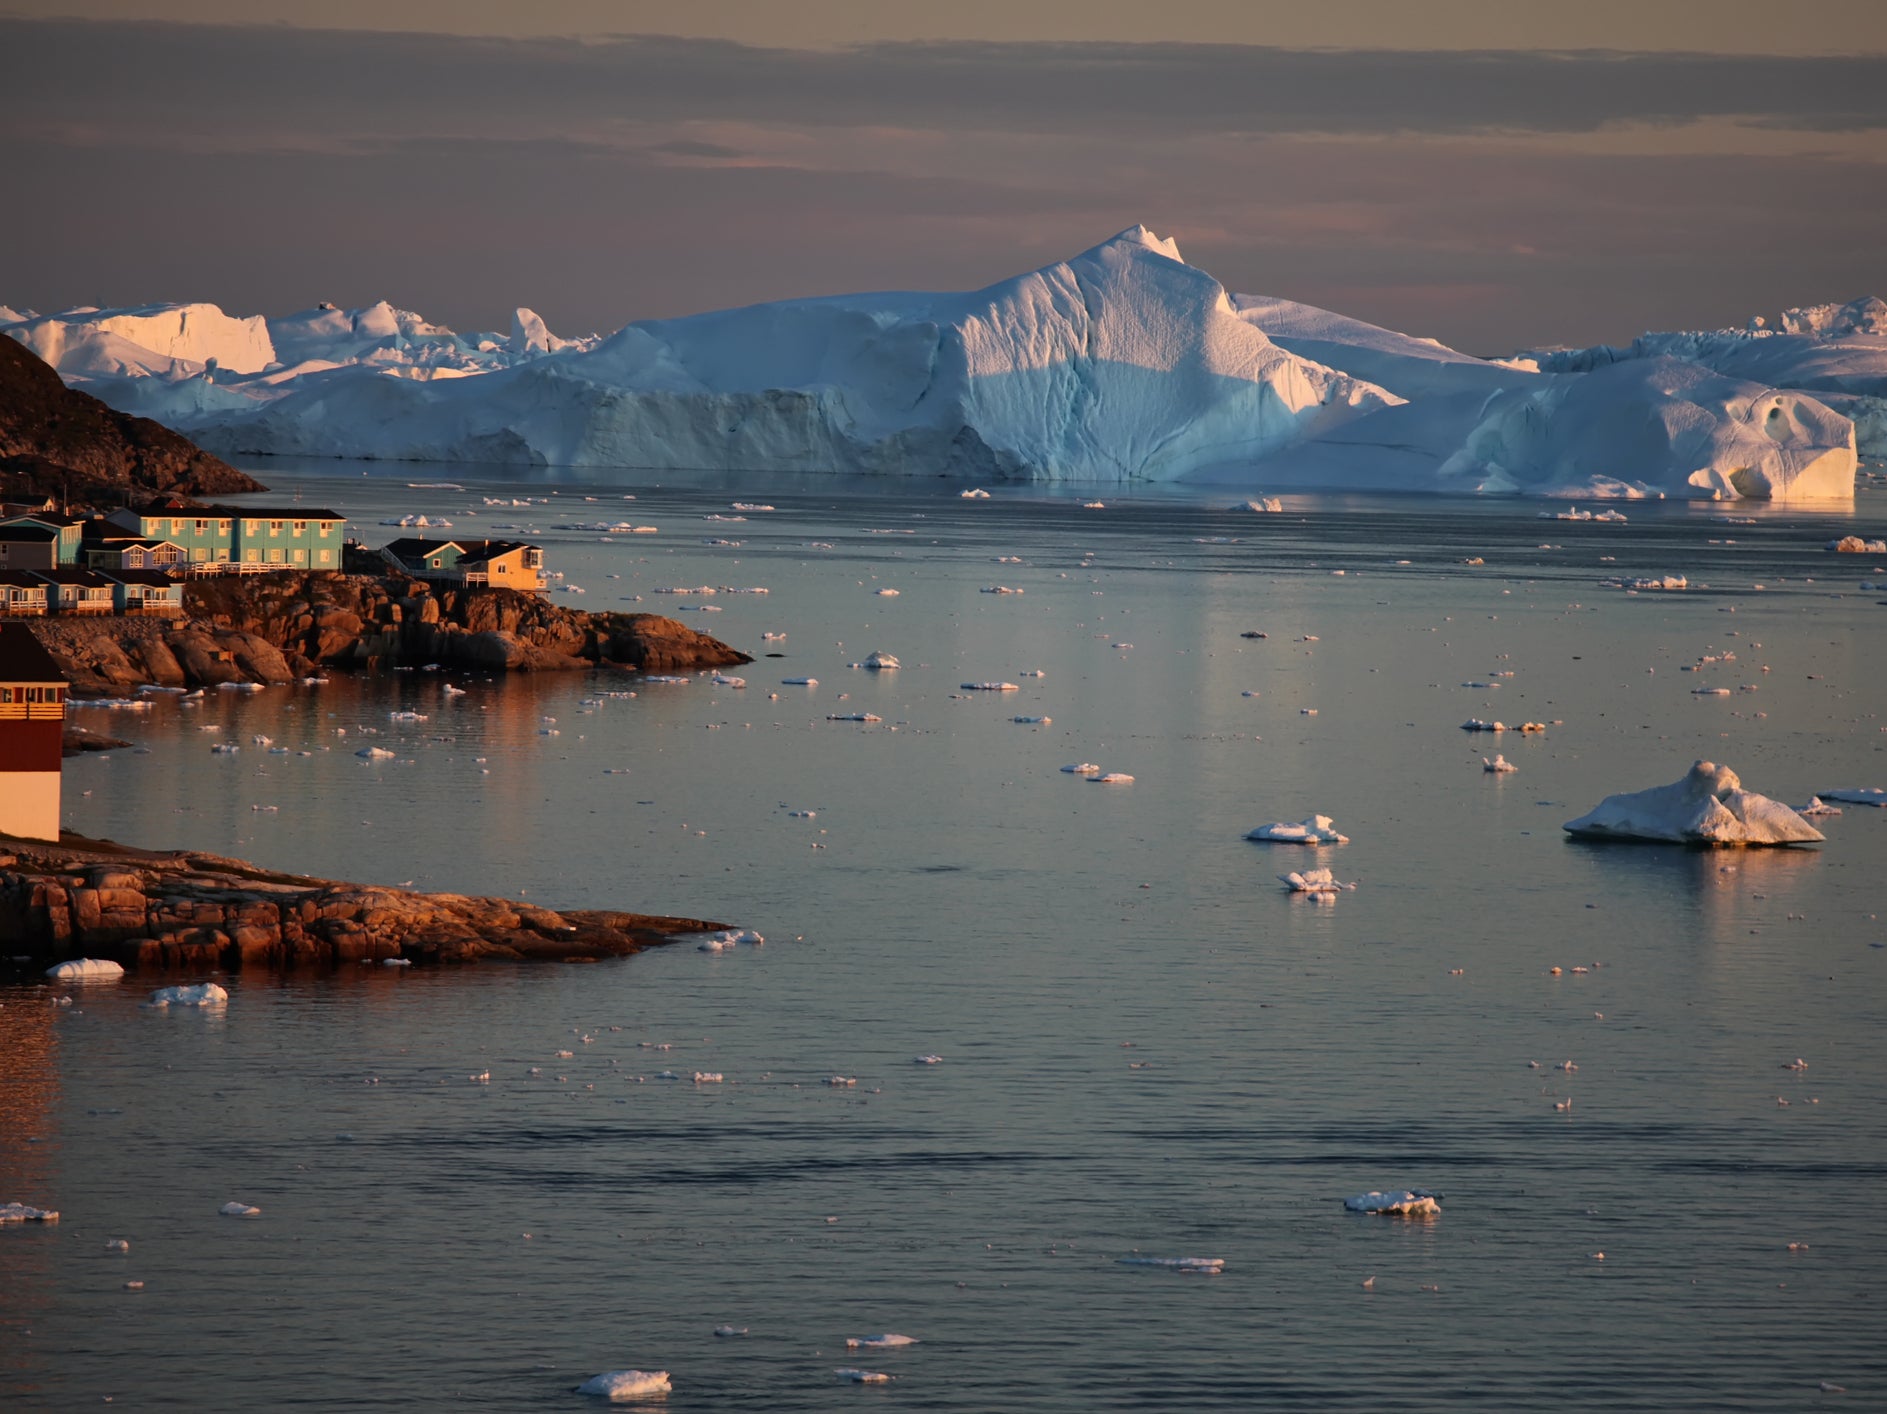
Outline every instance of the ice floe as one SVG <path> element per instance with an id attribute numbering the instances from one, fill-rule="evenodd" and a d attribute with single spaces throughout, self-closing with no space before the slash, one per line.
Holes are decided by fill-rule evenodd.
<path id="1" fill-rule="evenodd" d="M 1879 807 L 1887 807 L 1887 791 L 1879 788 L 1834 788 L 1820 791 L 1819 795 L 1823 800 Z"/>
<path id="2" fill-rule="evenodd" d="M 1709 845 L 1783 845 L 1821 841 L 1826 838 L 1789 806 L 1743 788 L 1734 770 L 1701 759 L 1678 781 L 1665 786 L 1609 796 L 1588 813 L 1562 826 L 1574 836 Z"/>
<path id="3" fill-rule="evenodd" d="M 34 1222 L 54 1223 L 60 1221 L 59 1211 L 42 1209 L 11 1201 L 0 1205 L 0 1225 L 15 1223 Z"/>
<path id="4" fill-rule="evenodd" d="M 1868 540 L 1858 535 L 1846 535 L 1826 543 L 1824 549 L 1830 552 L 1881 555 L 1887 555 L 1887 540 Z"/>
<path id="5" fill-rule="evenodd" d="M 874 651 L 863 662 L 863 667 L 868 670 L 879 671 L 897 670 L 901 668 L 900 660 L 894 655 L 880 651 Z"/>
<path id="6" fill-rule="evenodd" d="M 576 1387 L 575 1393 L 596 1396 L 612 1401 L 625 1401 L 666 1394 L 672 1391 L 670 1376 L 667 1371 L 645 1371 L 633 1369 L 609 1371 L 595 1376 Z"/>
<path id="7" fill-rule="evenodd" d="M 62 981 L 110 980 L 123 977 L 125 970 L 122 965 L 114 961 L 104 959 L 80 958 L 59 963 L 47 969 L 44 975 Z"/>
<path id="8" fill-rule="evenodd" d="M 1245 838 L 1251 841 L 1296 843 L 1314 845 L 1349 843 L 1348 837 L 1338 832 L 1330 816 L 1314 815 L 1298 822 L 1279 822 L 1259 826 L 1248 832 Z"/>
<path id="9" fill-rule="evenodd" d="M 1189 1274 L 1221 1274 L 1225 1265 L 1225 1259 L 1201 1257 L 1154 1257 L 1137 1255 L 1117 1258 L 1117 1264 L 1124 1265 L 1158 1267 Z"/>
<path id="10" fill-rule="evenodd" d="M 1064 765 L 1059 769 L 1064 773 L 1092 776 L 1101 774 L 1102 769 L 1098 764 L 1084 762 Z"/>
<path id="11" fill-rule="evenodd" d="M 833 1372 L 840 1380 L 855 1383 L 889 1383 L 894 1377 L 887 1373 L 849 1367 L 835 1368 Z"/>
<path id="12" fill-rule="evenodd" d="M 901 1334 L 887 1333 L 885 1334 L 846 1338 L 845 1344 L 848 1349 L 885 1349 L 902 1347 L 920 1343 L 917 1339 Z"/>
<path id="13" fill-rule="evenodd" d="M 1013 692 L 1020 690 L 1019 685 L 1007 682 L 991 681 L 989 682 L 965 682 L 960 685 L 961 690 L 967 691 Z"/>
<path id="14" fill-rule="evenodd" d="M 221 1007 L 228 1003 L 229 997 L 226 990 L 214 982 L 194 985 L 177 985 L 154 990 L 143 1005 L 155 1009 L 171 1007 Z"/>
<path id="15" fill-rule="evenodd" d="M 1442 1195 L 1421 1189 L 1375 1191 L 1343 1198 L 1345 1209 L 1356 1212 L 1409 1217 L 1431 1217 L 1440 1215 L 1439 1199 Z"/>
<path id="16" fill-rule="evenodd" d="M 1100 775 L 1091 775 L 1087 778 L 1093 783 L 1111 785 L 1126 785 L 1135 783 L 1135 776 L 1122 772 L 1108 772 Z"/>
<path id="17" fill-rule="evenodd" d="M 262 1209 L 233 1200 L 223 1204 L 218 1210 L 219 1215 L 237 1217 L 253 1217 L 261 1215 Z"/>

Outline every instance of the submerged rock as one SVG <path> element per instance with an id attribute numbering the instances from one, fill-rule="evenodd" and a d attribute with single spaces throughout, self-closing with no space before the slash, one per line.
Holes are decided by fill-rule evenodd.
<path id="1" fill-rule="evenodd" d="M 1667 786 L 1609 796 L 1585 815 L 1562 826 L 1574 836 L 1706 845 L 1745 846 L 1784 845 L 1822 841 L 1825 837 L 1792 808 L 1761 794 L 1744 790 L 1734 770 L 1708 761 L 1697 761 L 1683 778 Z"/>

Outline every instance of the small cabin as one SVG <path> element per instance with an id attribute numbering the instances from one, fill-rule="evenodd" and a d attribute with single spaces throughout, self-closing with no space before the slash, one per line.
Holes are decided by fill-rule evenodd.
<path id="1" fill-rule="evenodd" d="M 48 611 L 48 584 L 38 574 L 22 570 L 0 570 L 0 614 L 15 616 L 44 616 Z"/>
<path id="2" fill-rule="evenodd" d="M 49 608 L 55 613 L 85 615 L 109 615 L 115 611 L 115 597 L 112 582 L 95 571 L 70 567 L 34 571 L 38 578 L 47 584 Z"/>
<path id="3" fill-rule="evenodd" d="M 475 587 L 509 588 L 529 592 L 543 589 L 543 555 L 541 547 L 526 542 L 482 540 L 437 540 L 407 537 L 392 541 L 380 552 L 391 568 L 418 578 Z"/>
<path id="4" fill-rule="evenodd" d="M 86 567 L 105 572 L 120 570 L 160 570 L 182 566 L 188 561 L 184 548 L 170 541 L 122 537 L 85 542 L 83 550 Z"/>
<path id="5" fill-rule="evenodd" d="M 151 570 L 121 569 L 96 571 L 112 586 L 114 611 L 119 614 L 158 614 L 175 617 L 184 613 L 182 582 L 161 571 Z"/>
<path id="6" fill-rule="evenodd" d="M 26 624 L 0 622 L 0 833 L 33 839 L 58 840 L 59 832 L 61 775 L 67 683 L 55 660 Z"/>

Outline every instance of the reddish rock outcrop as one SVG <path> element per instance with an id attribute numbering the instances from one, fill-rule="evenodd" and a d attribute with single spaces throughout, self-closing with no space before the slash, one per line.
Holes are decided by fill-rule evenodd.
<path id="1" fill-rule="evenodd" d="M 176 623 L 149 617 L 35 620 L 32 625 L 81 695 L 120 694 L 142 683 L 191 687 L 233 682 L 283 683 L 331 667 L 442 666 L 491 671 L 585 670 L 604 665 L 657 673 L 750 663 L 751 657 L 673 620 L 652 614 L 584 613 L 518 591 L 437 586 L 404 577 L 300 571 L 196 580 L 186 586 L 186 617 Z"/>
<path id="2" fill-rule="evenodd" d="M 0 837 L 0 939 L 9 953 L 48 963 L 80 956 L 108 959 L 142 970 L 236 968 L 251 966 L 327 965 L 400 959 L 421 963 L 464 963 L 483 959 L 584 961 L 626 955 L 723 926 L 704 920 L 614 911 L 555 911 L 500 898 L 417 893 L 395 888 L 328 881 L 273 872 L 236 860 L 195 853 L 155 853 L 68 836 L 58 845 Z"/>

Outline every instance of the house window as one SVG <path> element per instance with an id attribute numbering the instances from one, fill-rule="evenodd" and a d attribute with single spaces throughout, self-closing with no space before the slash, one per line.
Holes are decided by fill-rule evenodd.
<path id="1" fill-rule="evenodd" d="M 439 558 L 433 558 L 430 562 L 430 567 L 436 569 L 442 567 L 442 560 Z"/>
<path id="2" fill-rule="evenodd" d="M 323 564 L 330 563 L 332 556 L 332 551 L 325 549 L 318 551 L 318 561 Z"/>
<path id="3" fill-rule="evenodd" d="M 327 538 L 331 535 L 333 527 L 331 523 L 323 521 L 318 523 L 318 535 L 322 538 Z"/>
<path id="4" fill-rule="evenodd" d="M 260 550 L 252 548 L 244 551 L 244 561 L 248 563 L 258 563 L 260 560 Z"/>
<path id="5" fill-rule="evenodd" d="M 282 532 L 283 522 L 279 520 L 270 520 L 268 533 L 270 537 L 279 537 Z"/>
<path id="6" fill-rule="evenodd" d="M 245 520 L 243 523 L 243 532 L 247 535 L 254 535 L 258 533 L 259 529 L 259 521 L 253 520 Z"/>
<path id="7" fill-rule="evenodd" d="M 537 569 L 542 567 L 542 549 L 532 548 L 526 551 L 526 564 L 528 568 Z"/>
<path id="8" fill-rule="evenodd" d="M 216 551 L 215 558 L 218 563 L 227 563 L 230 558 L 230 550 L 225 547 L 219 547 Z"/>
<path id="9" fill-rule="evenodd" d="M 501 562 L 494 566 L 495 572 L 499 574 L 504 574 L 508 573 L 508 566 Z"/>
<path id="10" fill-rule="evenodd" d="M 283 563 L 283 551 L 279 548 L 270 548 L 269 553 L 269 563 Z"/>
<path id="11" fill-rule="evenodd" d="M 203 518 L 195 521 L 195 534 L 202 537 L 208 533 L 209 522 Z"/>
<path id="12" fill-rule="evenodd" d="M 178 518 L 170 520 L 170 531 L 173 536 L 183 535 L 185 522 L 182 519 Z"/>
<path id="13" fill-rule="evenodd" d="M 296 547 L 291 553 L 290 557 L 292 561 L 297 564 L 305 564 L 307 561 L 307 551 Z"/>
<path id="14" fill-rule="evenodd" d="M 222 535 L 228 535 L 231 530 L 231 521 L 228 519 L 220 519 L 218 522 L 218 533 Z"/>
<path id="15" fill-rule="evenodd" d="M 193 547 L 190 553 L 192 561 L 201 563 L 208 560 L 208 551 L 207 547 L 199 547 Z"/>
<path id="16" fill-rule="evenodd" d="M 302 536 L 305 532 L 306 522 L 298 520 L 293 522 L 292 529 L 293 536 Z"/>

